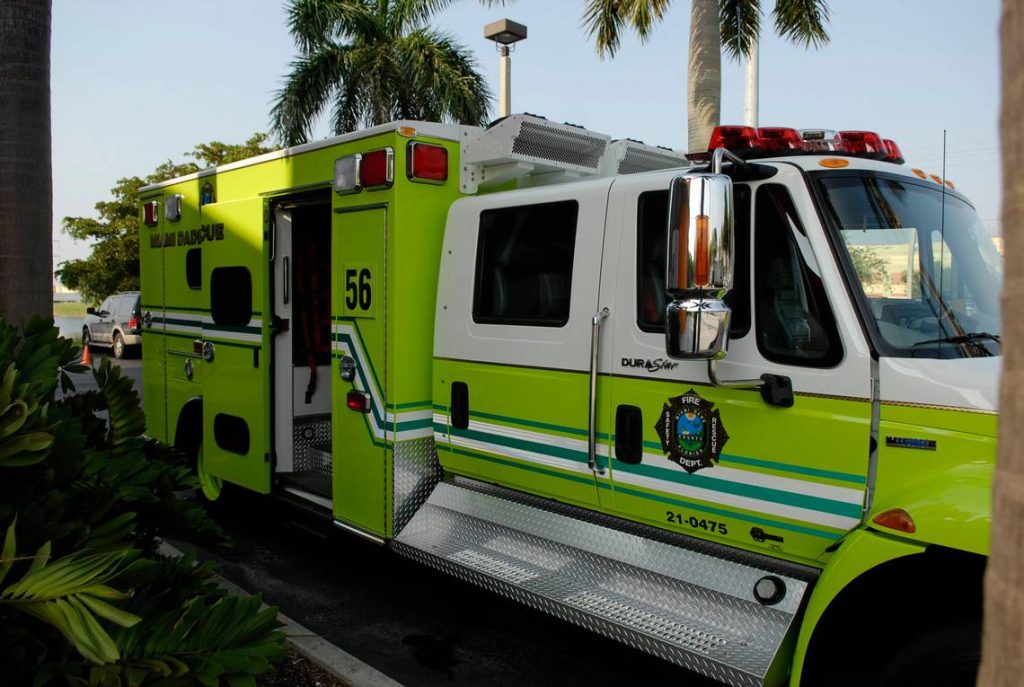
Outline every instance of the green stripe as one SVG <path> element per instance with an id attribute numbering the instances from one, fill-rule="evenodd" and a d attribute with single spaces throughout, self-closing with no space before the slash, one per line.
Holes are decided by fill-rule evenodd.
<path id="1" fill-rule="evenodd" d="M 477 417 L 496 420 L 516 425 L 566 433 L 585 437 L 589 435 L 587 430 L 546 423 L 530 420 L 521 419 L 490 413 L 473 410 L 470 417 Z M 600 439 L 611 439 L 607 433 L 598 432 L 596 436 Z"/>
<path id="2" fill-rule="evenodd" d="M 720 462 L 763 468 L 846 482 L 863 486 L 866 482 L 866 477 L 859 475 L 781 463 L 759 459 L 723 454 L 720 458 Z"/>
<path id="3" fill-rule="evenodd" d="M 665 481 L 766 501 L 859 519 L 862 510 L 860 505 L 765 487 L 723 480 L 699 474 L 691 474 L 643 464 L 637 465 L 618 463 L 616 469 Z"/>
<path id="4" fill-rule="evenodd" d="M 543 474 L 583 484 L 594 485 L 594 478 L 560 471 L 542 466 L 505 459 L 493 455 L 459 447 L 451 447 L 446 449 L 461 455 L 527 471 Z M 605 484 L 603 488 L 610 488 Z"/>
<path id="5" fill-rule="evenodd" d="M 710 475 L 694 474 L 648 465 L 619 463 L 616 469 L 660 480 L 764 501 L 859 519 L 861 512 L 861 505 L 766 487 L 723 480 Z M 523 439 L 507 437 L 478 430 L 451 429 L 453 435 L 569 460 L 576 462 L 587 462 L 587 454 L 581 451 Z M 435 424 L 435 431 L 445 431 L 445 425 Z"/>
<path id="6" fill-rule="evenodd" d="M 616 492 L 663 503 L 736 519 L 827 539 L 832 541 L 842 538 L 842 534 L 817 529 L 698 504 L 690 501 L 647 492 L 617 484 L 613 487 L 602 481 L 595 482 L 592 478 L 507 459 L 459 447 L 450 447 L 445 450 L 461 455 L 494 463 L 584 484 L 596 484 L 597 487 L 606 489 L 611 488 Z"/>
<path id="7" fill-rule="evenodd" d="M 423 418 L 395 423 L 395 431 L 403 431 L 415 429 L 419 429 L 433 426 L 432 418 Z"/>
<path id="8" fill-rule="evenodd" d="M 424 401 L 419 401 L 394 404 L 386 404 L 388 408 L 399 409 L 421 408 L 421 407 L 426 409 L 431 407 L 431 400 L 426 400 Z"/>
<path id="9" fill-rule="evenodd" d="M 615 484 L 614 491 L 667 504 L 679 506 L 726 517 L 731 517 L 753 523 L 767 525 L 773 528 L 783 529 L 795 532 L 832 540 L 840 539 L 844 534 L 825 531 L 813 528 L 746 514 L 699 504 L 686 500 L 665 496 Z"/>
<path id="10" fill-rule="evenodd" d="M 587 453 L 581 451 L 519 439 L 490 434 L 476 430 L 452 428 L 451 433 L 455 436 L 468 438 L 493 443 L 512 448 L 531 451 L 542 454 L 582 463 L 586 463 L 588 459 Z M 444 431 L 446 427 L 440 424 L 435 424 L 435 430 Z"/>

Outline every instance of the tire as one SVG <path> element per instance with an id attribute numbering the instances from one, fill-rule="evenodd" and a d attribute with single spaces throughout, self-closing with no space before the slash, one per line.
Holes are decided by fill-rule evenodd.
<path id="1" fill-rule="evenodd" d="M 900 650 L 882 670 L 876 683 L 880 687 L 974 687 L 981 656 L 981 622 L 976 620 L 941 626 L 920 635 Z"/>
<path id="2" fill-rule="evenodd" d="M 113 339 L 111 349 L 113 354 L 116 359 L 124 359 L 126 356 L 126 347 L 122 335 L 119 333 L 115 333 Z"/>

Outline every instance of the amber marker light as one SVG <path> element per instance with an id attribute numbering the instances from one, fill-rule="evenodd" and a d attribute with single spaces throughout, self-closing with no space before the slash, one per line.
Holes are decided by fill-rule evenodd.
<path id="1" fill-rule="evenodd" d="M 909 513 L 902 509 L 897 508 L 884 511 L 873 518 L 873 523 L 885 528 L 897 531 L 911 534 L 916 532 L 916 526 Z"/>
<path id="2" fill-rule="evenodd" d="M 827 168 L 840 168 L 847 167 L 849 164 L 848 160 L 837 158 L 826 158 L 819 161 L 820 165 Z"/>
<path id="3" fill-rule="evenodd" d="M 912 168 L 912 172 L 917 176 L 922 179 L 927 179 L 928 175 L 922 170 L 917 168 Z"/>
<path id="4" fill-rule="evenodd" d="M 696 228 L 695 265 L 694 276 L 696 284 L 700 286 L 706 286 L 710 283 L 709 271 L 709 254 L 710 250 L 709 239 L 709 225 L 710 219 L 708 215 L 699 215 L 696 219 Z"/>

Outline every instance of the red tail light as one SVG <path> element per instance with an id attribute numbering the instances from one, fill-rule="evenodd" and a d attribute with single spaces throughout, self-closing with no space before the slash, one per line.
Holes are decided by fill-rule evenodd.
<path id="1" fill-rule="evenodd" d="M 148 226 L 153 226 L 157 225 L 159 220 L 158 215 L 159 201 L 149 201 L 143 204 L 143 222 Z"/>
<path id="2" fill-rule="evenodd" d="M 883 145 L 886 151 L 885 161 L 897 164 L 903 164 L 905 160 L 899 147 L 892 139 L 883 139 Z"/>
<path id="3" fill-rule="evenodd" d="M 759 151 L 761 147 L 761 141 L 757 129 L 747 126 L 717 126 L 713 131 L 708 148 L 709 152 L 719 148 L 726 148 L 732 152 L 738 154 L 745 152 Z"/>
<path id="4" fill-rule="evenodd" d="M 347 407 L 352 410 L 363 413 L 369 413 L 371 406 L 370 396 L 365 392 L 354 390 L 347 392 L 346 403 Z"/>
<path id="5" fill-rule="evenodd" d="M 128 327 L 133 330 L 138 330 L 140 327 L 140 320 L 136 317 L 131 317 L 128 322 Z"/>
<path id="6" fill-rule="evenodd" d="M 764 127 L 757 130 L 761 141 L 761 145 L 765 151 L 780 151 L 803 150 L 803 138 L 798 131 L 792 128 L 780 127 Z"/>
<path id="7" fill-rule="evenodd" d="M 407 148 L 407 178 L 423 181 L 438 182 L 445 182 L 448 177 L 448 152 L 444 147 L 411 141 Z"/>
<path id="8" fill-rule="evenodd" d="M 853 154 L 860 155 L 874 159 L 884 159 L 888 154 L 880 136 L 877 133 L 868 131 L 841 131 L 839 135 L 847 152 Z"/>
<path id="9" fill-rule="evenodd" d="M 360 163 L 359 179 L 361 187 L 368 188 L 390 186 L 393 181 L 393 152 L 390 147 L 363 154 Z"/>

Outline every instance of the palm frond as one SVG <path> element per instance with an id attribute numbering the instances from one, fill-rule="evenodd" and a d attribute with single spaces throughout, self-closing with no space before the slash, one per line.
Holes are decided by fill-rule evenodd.
<path id="1" fill-rule="evenodd" d="M 829 18 L 829 12 L 825 0 L 777 0 L 773 13 L 777 34 L 800 46 L 819 48 L 830 41 L 826 28 Z"/>
<path id="2" fill-rule="evenodd" d="M 483 125 L 487 120 L 491 97 L 471 51 L 456 42 L 449 33 L 421 28 L 398 42 L 399 63 L 405 82 L 414 97 L 408 107 L 415 110 L 406 115 L 472 125 Z"/>
<path id="3" fill-rule="evenodd" d="M 315 53 L 298 59 L 292 63 L 292 69 L 283 88 L 276 94 L 276 101 L 271 112 L 272 128 L 275 134 L 284 145 L 296 145 L 307 140 L 314 120 L 336 88 L 344 88 L 341 78 L 346 71 L 346 60 L 349 47 L 330 44 L 323 46 Z"/>
<path id="4" fill-rule="evenodd" d="M 307 55 L 313 53 L 322 46 L 363 32 L 375 23 L 373 0 L 293 0 L 288 9 L 288 28 L 301 52 Z"/>
<path id="5" fill-rule="evenodd" d="M 585 10 L 582 25 L 589 36 L 595 38 L 597 51 L 600 57 L 608 56 L 613 58 L 620 45 L 620 34 L 626 23 L 623 11 L 623 0 L 588 0 Z"/>
<path id="6" fill-rule="evenodd" d="M 722 47 L 731 58 L 736 59 L 750 55 L 752 42 L 759 36 L 761 13 L 759 0 L 719 0 L 719 8 L 720 26 Z"/>

